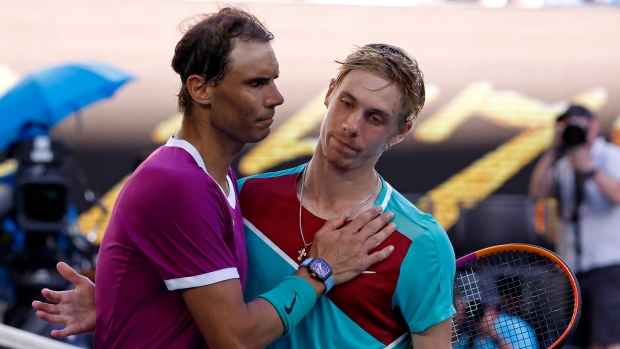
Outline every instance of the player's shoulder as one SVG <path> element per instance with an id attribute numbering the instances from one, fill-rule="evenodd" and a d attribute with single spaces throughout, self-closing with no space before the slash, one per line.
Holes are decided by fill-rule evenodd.
<path id="1" fill-rule="evenodd" d="M 395 213 L 393 221 L 398 232 L 412 241 L 408 254 L 417 254 L 432 255 L 453 264 L 455 259 L 454 252 L 451 242 L 445 230 L 435 219 L 432 215 L 423 212 L 404 196 L 393 188 L 385 210 Z"/>
<path id="2" fill-rule="evenodd" d="M 447 235 L 443 227 L 437 222 L 433 216 L 427 213 L 423 212 L 401 193 L 394 189 L 386 182 L 384 182 L 388 187 L 387 195 L 391 196 L 387 199 L 386 211 L 391 211 L 395 214 L 394 221 L 397 225 L 398 231 L 412 240 L 414 240 L 424 233 L 440 239 L 447 239 Z"/>
<path id="3" fill-rule="evenodd" d="M 134 170 L 134 175 L 141 177 L 154 176 L 154 175 L 163 176 L 165 179 L 185 176 L 189 173 L 200 173 L 205 171 L 187 151 L 178 147 L 162 146 L 157 149 Z"/>
<path id="4" fill-rule="evenodd" d="M 297 174 L 303 171 L 307 164 L 303 164 L 296 167 L 284 170 L 263 173 L 249 176 L 242 178 L 237 181 L 238 187 L 240 193 L 245 185 L 251 185 L 255 183 L 258 185 L 265 180 L 276 180 L 283 177 Z"/>
<path id="5" fill-rule="evenodd" d="M 176 147 L 162 146 L 156 150 L 144 161 L 137 167 L 128 180 L 127 187 L 141 190 L 149 190 L 154 194 L 150 195 L 169 198 L 194 196 L 199 193 L 212 192 L 217 194 L 219 187 L 204 168 L 200 166 L 192 156 L 186 150 Z"/>

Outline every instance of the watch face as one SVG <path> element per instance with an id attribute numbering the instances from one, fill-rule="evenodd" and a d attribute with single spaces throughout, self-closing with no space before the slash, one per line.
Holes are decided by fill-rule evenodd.
<path id="1" fill-rule="evenodd" d="M 323 280 L 327 279 L 331 274 L 331 270 L 327 263 L 322 260 L 317 258 L 312 261 L 309 266 L 312 271 L 315 272 L 320 279 Z"/>

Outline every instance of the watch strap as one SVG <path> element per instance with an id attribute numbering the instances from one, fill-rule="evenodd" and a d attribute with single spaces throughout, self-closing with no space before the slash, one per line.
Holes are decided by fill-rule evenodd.
<path id="1" fill-rule="evenodd" d="M 333 288 L 334 284 L 334 279 L 333 274 L 326 279 L 324 283 L 326 288 L 324 292 L 324 294 L 325 294 Z"/>
<path id="2" fill-rule="evenodd" d="M 593 177 L 596 174 L 597 170 L 593 168 L 594 169 L 592 169 L 588 171 L 582 172 L 581 174 L 585 179 Z"/>

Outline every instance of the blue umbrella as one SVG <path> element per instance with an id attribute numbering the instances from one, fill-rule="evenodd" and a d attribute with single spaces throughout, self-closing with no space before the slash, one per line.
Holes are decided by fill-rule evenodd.
<path id="1" fill-rule="evenodd" d="M 67 64 L 58 65 L 37 70 L 29 74 L 0 98 L 0 152 L 7 148 L 11 143 L 20 140 L 20 136 L 24 126 L 29 123 L 46 126 L 50 128 L 69 115 L 97 101 L 111 96 L 120 86 L 133 79 L 132 75 L 117 68 L 109 65 L 97 62 L 76 62 Z"/>

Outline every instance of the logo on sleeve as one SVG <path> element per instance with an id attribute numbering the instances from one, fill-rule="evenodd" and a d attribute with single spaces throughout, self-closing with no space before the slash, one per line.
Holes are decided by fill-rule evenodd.
<path id="1" fill-rule="evenodd" d="M 296 302 L 297 295 L 296 291 L 295 294 L 294 298 L 291 303 L 288 307 L 285 305 L 284 309 L 287 314 L 289 314 L 291 313 L 294 306 Z"/>

